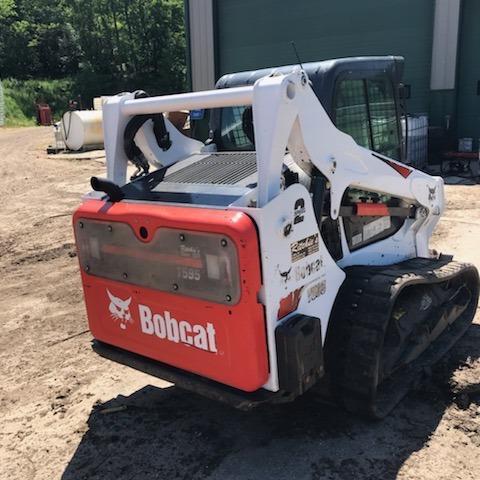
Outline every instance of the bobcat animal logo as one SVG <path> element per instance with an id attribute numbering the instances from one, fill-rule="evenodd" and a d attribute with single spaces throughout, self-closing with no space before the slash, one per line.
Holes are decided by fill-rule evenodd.
<path id="1" fill-rule="evenodd" d="M 120 328 L 124 330 L 127 328 L 128 323 L 133 323 L 133 322 L 129 307 L 131 302 L 131 297 L 124 300 L 115 296 L 107 289 L 107 293 L 110 300 L 109 311 L 111 316 L 115 321 L 120 320 Z"/>

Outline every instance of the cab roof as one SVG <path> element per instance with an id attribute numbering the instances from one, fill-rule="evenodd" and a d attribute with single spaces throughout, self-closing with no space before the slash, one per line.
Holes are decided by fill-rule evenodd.
<path id="1" fill-rule="evenodd" d="M 404 58 L 400 56 L 360 56 L 358 57 L 350 57 L 314 62 L 303 63 L 302 66 L 312 83 L 312 88 L 329 115 L 331 114 L 335 85 L 338 79 L 349 78 L 373 78 L 379 75 L 387 75 L 395 86 L 402 82 Z M 216 83 L 216 88 L 227 88 L 252 85 L 260 78 L 267 76 L 275 72 L 286 74 L 292 72 L 299 64 L 266 68 L 223 75 Z"/>

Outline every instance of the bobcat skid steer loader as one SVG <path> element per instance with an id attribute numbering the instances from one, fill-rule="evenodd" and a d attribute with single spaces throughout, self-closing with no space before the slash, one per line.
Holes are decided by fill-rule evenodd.
<path id="1" fill-rule="evenodd" d="M 96 352 L 105 357 L 172 382 L 182 387 L 246 410 L 261 403 L 291 401 L 315 385 L 326 384 L 337 400 L 348 410 L 379 418 L 387 415 L 423 372 L 455 343 L 472 322 L 478 303 L 479 279 L 475 267 L 429 251 L 429 239 L 444 209 L 443 181 L 401 163 L 403 152 L 399 91 L 403 60 L 398 57 L 359 57 L 222 76 L 215 90 L 148 98 L 143 91 L 115 96 L 104 105 L 104 128 L 108 179 L 91 178 L 93 191 L 85 196 L 73 219 L 87 313 Z M 211 134 L 205 144 L 183 135 L 163 115 L 169 111 L 209 109 Z M 126 177 L 129 160 L 138 168 L 129 181 Z"/>

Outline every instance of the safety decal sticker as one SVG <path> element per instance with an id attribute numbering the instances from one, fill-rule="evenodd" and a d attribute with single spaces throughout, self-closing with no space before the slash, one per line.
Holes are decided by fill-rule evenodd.
<path id="1" fill-rule="evenodd" d="M 296 200 L 294 207 L 294 225 L 295 225 L 304 221 L 305 207 L 305 202 L 303 198 L 300 198 Z"/>
<path id="2" fill-rule="evenodd" d="M 292 263 L 300 260 L 319 251 L 319 235 L 315 234 L 300 240 L 296 242 L 291 243 L 290 247 L 291 251 Z"/>
<path id="3" fill-rule="evenodd" d="M 389 216 L 385 217 L 381 217 L 363 226 L 363 241 L 370 239 L 381 233 L 385 230 L 391 227 L 391 220 Z"/>
<path id="4" fill-rule="evenodd" d="M 308 302 L 309 303 L 315 300 L 326 292 L 326 280 L 324 279 L 317 283 L 316 283 L 308 288 L 307 292 L 307 296 Z"/>

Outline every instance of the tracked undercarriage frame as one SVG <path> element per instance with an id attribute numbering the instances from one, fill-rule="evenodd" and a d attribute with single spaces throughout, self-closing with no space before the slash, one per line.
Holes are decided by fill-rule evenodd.
<path id="1" fill-rule="evenodd" d="M 472 265 L 452 261 L 450 256 L 437 259 L 416 258 L 386 267 L 351 267 L 346 270 L 347 277 L 339 293 L 332 314 L 332 323 L 328 333 L 326 346 L 327 368 L 330 373 L 334 392 L 348 410 L 378 418 L 384 417 L 435 362 L 463 335 L 470 325 L 478 304 L 479 282 L 477 269 Z"/>

